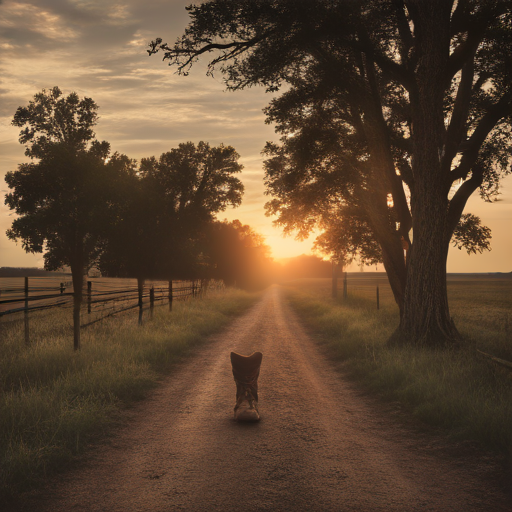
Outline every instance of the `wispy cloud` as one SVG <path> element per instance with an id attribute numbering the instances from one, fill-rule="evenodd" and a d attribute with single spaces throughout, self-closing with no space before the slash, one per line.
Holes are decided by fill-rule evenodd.
<path id="1" fill-rule="evenodd" d="M 180 36 L 189 20 L 185 8 L 192 0 L 55 0 L 0 0 L 0 177 L 25 159 L 24 149 L 18 142 L 18 129 L 10 125 L 17 106 L 27 104 L 38 91 L 58 85 L 66 94 L 75 90 L 79 95 L 92 97 L 100 107 L 100 119 L 96 130 L 98 138 L 108 140 L 114 149 L 135 158 L 161 154 L 182 142 L 204 140 L 216 145 L 222 142 L 234 146 L 241 155 L 245 168 L 241 176 L 246 186 L 244 202 L 240 208 L 226 212 L 220 217 L 239 218 L 279 243 L 279 252 L 276 256 L 308 252 L 310 244 L 298 245 L 289 238 L 283 241 L 280 230 L 272 227 L 272 220 L 264 216 L 263 204 L 269 199 L 264 194 L 261 150 L 267 140 L 277 140 L 272 127 L 265 125 L 262 109 L 270 99 L 261 89 L 256 88 L 238 92 L 226 92 L 220 77 L 205 77 L 206 63 L 198 63 L 188 77 L 176 76 L 171 68 L 162 63 L 160 55 L 148 57 L 146 50 L 147 43 L 159 36 L 171 44 Z M 3 235 L 12 220 L 5 206 L 0 205 L 0 266 L 14 264 L 27 256 Z M 486 214 L 479 201 L 470 210 L 479 214 L 486 224 Z M 483 206 L 490 211 L 505 211 L 498 205 Z M 490 254 L 499 261 L 498 243 Z M 510 202 L 511 192 L 505 187 L 505 200 Z M 493 235 L 498 239 L 500 228 L 498 224 Z M 41 261 L 37 255 L 33 262 Z"/>
<path id="2" fill-rule="evenodd" d="M 0 46 L 2 53 L 0 68 L 0 175 L 15 168 L 18 163 L 25 160 L 23 147 L 18 144 L 18 130 L 10 124 L 17 107 L 28 103 L 40 89 L 59 86 L 65 94 L 75 90 L 80 96 L 91 96 L 100 106 L 100 119 L 96 129 L 98 138 L 108 140 L 114 149 L 135 158 L 158 155 L 185 141 L 207 141 L 214 145 L 222 143 L 234 146 L 241 156 L 245 167 L 241 177 L 246 186 L 244 202 L 240 208 L 229 212 L 230 218 L 239 218 L 245 223 L 271 230 L 270 221 L 263 215 L 264 194 L 261 150 L 266 140 L 275 138 L 272 128 L 264 124 L 262 109 L 269 101 L 261 88 L 228 94 L 220 78 L 205 77 L 206 63 L 199 63 L 188 77 L 178 76 L 156 56 L 149 57 L 146 51 L 149 42 L 159 36 L 171 43 L 179 37 L 189 20 L 185 7 L 191 0 L 152 0 L 150 4 L 144 0 L 0 0 Z M 5 239 L 3 234 L 10 223 L 6 208 L 0 207 L 0 256 L 19 254 L 21 249 Z"/>

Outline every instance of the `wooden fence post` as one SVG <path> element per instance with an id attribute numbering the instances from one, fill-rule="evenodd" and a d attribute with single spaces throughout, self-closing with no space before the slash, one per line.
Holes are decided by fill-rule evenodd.
<path id="1" fill-rule="evenodd" d="M 25 280 L 24 284 L 25 300 L 24 320 L 25 334 L 25 342 L 27 345 L 30 343 L 29 330 L 29 313 L 28 309 L 29 305 L 29 278 L 25 276 L 24 280 Z"/>
<path id="2" fill-rule="evenodd" d="M 92 294 L 92 283 L 91 281 L 87 281 L 87 289 L 88 307 L 88 314 L 91 314 L 91 310 Z"/>
<path id="3" fill-rule="evenodd" d="M 344 272 L 344 276 L 343 291 L 343 298 L 346 299 L 347 299 L 347 272 Z"/>
<path id="4" fill-rule="evenodd" d="M 377 308 L 378 311 L 380 308 L 379 291 L 379 287 L 377 284 L 376 291 Z"/>
<path id="5" fill-rule="evenodd" d="M 172 311 L 173 295 L 173 289 L 172 280 L 169 280 L 169 289 L 168 293 L 169 305 L 169 311 Z"/>
<path id="6" fill-rule="evenodd" d="M 83 288 L 83 276 L 79 276 L 82 278 L 80 280 L 76 279 L 77 280 L 73 279 L 73 322 L 74 344 L 74 350 L 79 351 L 81 347 L 80 345 L 81 331 L 81 307 L 83 298 L 82 294 L 83 294 L 82 286 Z"/>
<path id="7" fill-rule="evenodd" d="M 143 294 L 144 280 L 138 279 L 138 299 L 139 313 L 139 317 L 138 321 L 139 325 L 142 325 L 143 311 Z"/>
<path id="8" fill-rule="evenodd" d="M 150 290 L 150 317 L 152 320 L 153 316 L 154 310 L 155 292 L 154 289 L 154 285 L 153 285 Z"/>
<path id="9" fill-rule="evenodd" d="M 338 292 L 337 285 L 337 280 L 338 276 L 337 269 L 337 265 L 336 263 L 333 259 L 332 262 L 332 299 L 336 299 L 338 294 L 336 293 Z"/>

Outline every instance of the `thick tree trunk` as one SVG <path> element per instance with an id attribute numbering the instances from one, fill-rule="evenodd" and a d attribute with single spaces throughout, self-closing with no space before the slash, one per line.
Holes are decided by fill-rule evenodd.
<path id="1" fill-rule="evenodd" d="M 413 222 L 413 241 L 408 255 L 407 276 L 403 311 L 399 329 L 393 338 L 399 342 L 428 346 L 439 346 L 452 345 L 459 340 L 460 336 L 449 314 L 446 280 L 446 265 L 450 236 L 450 224 L 448 220 L 448 177 L 441 164 L 445 150 L 444 143 L 445 132 L 443 102 L 445 90 L 445 72 L 449 56 L 451 3 L 444 0 L 432 0 L 428 2 L 412 0 L 410 6 L 417 36 L 418 66 L 416 76 L 416 85 L 411 94 L 413 160 L 412 165 L 413 182 L 411 188 L 411 207 Z"/>
<path id="2" fill-rule="evenodd" d="M 401 343 L 412 343 L 431 347 L 453 345 L 458 343 L 460 336 L 450 316 L 448 302 L 446 276 L 446 263 L 448 251 L 448 244 L 445 239 L 445 225 L 446 215 L 438 211 L 430 216 L 425 215 L 414 229 L 414 241 L 408 255 L 407 278 L 404 300 L 404 306 L 399 329 L 392 339 Z"/>

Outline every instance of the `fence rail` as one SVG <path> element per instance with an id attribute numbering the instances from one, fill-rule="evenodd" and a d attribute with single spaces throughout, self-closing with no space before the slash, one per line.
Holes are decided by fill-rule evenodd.
<path id="1" fill-rule="evenodd" d="M 136 279 L 92 278 L 86 282 L 82 292 L 82 304 L 80 316 L 80 328 L 84 328 L 120 313 L 139 308 L 139 323 L 142 323 L 143 312 L 149 310 L 151 317 L 155 306 L 168 305 L 171 311 L 173 300 L 184 300 L 204 294 L 208 289 L 221 287 L 221 283 L 214 281 L 148 281 L 139 289 Z M 0 278 L 0 320 L 5 316 L 24 313 L 25 325 L 25 341 L 29 343 L 29 312 L 55 308 L 66 309 L 73 309 L 75 295 L 71 282 L 52 277 L 26 277 L 24 278 Z"/>

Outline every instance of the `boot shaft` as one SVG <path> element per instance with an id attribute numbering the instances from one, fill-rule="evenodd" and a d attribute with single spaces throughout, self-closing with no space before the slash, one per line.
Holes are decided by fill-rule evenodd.
<path id="1" fill-rule="evenodd" d="M 259 420 L 259 416 L 257 404 L 258 402 L 258 380 L 262 358 L 262 352 L 256 352 L 249 356 L 245 356 L 231 352 L 231 359 L 233 375 L 236 383 L 237 390 L 236 394 L 235 419 L 239 421 L 255 421 Z"/>
<path id="2" fill-rule="evenodd" d="M 242 388 L 249 388 L 253 393 L 254 398 L 258 400 L 257 392 L 258 388 L 258 380 L 262 358 L 262 352 L 256 352 L 249 356 L 245 356 L 232 352 L 231 353 L 231 359 L 233 375 L 237 386 L 237 399 L 239 396 Z"/>

